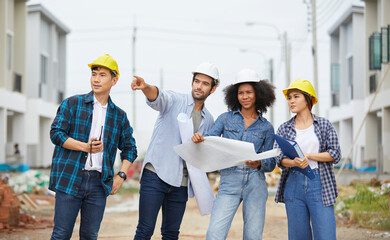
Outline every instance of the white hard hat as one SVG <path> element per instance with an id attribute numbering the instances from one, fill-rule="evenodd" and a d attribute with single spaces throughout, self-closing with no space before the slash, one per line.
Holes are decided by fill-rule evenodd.
<path id="1" fill-rule="evenodd" d="M 236 78 L 234 84 L 234 85 L 237 84 L 247 82 L 259 82 L 260 80 L 260 78 L 256 71 L 253 70 L 253 69 L 245 68 L 247 69 L 243 69 L 237 73 Z"/>
<path id="2" fill-rule="evenodd" d="M 196 67 L 196 68 L 192 73 L 192 74 L 199 73 L 206 75 L 214 79 L 215 81 L 215 85 L 218 86 L 219 84 L 219 73 L 217 68 L 215 64 L 213 63 L 208 62 L 204 62 L 202 63 Z"/>

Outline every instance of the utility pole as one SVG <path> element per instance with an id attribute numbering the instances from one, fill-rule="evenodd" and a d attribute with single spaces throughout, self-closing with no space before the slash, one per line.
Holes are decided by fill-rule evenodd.
<path id="1" fill-rule="evenodd" d="M 135 52 L 136 34 L 137 28 L 135 22 L 135 17 L 134 20 L 133 34 L 132 43 L 132 75 L 133 77 L 136 73 L 135 60 L 136 59 L 135 57 L 136 53 Z M 136 127 L 136 91 L 133 91 L 132 97 L 133 107 L 132 113 L 133 111 L 133 117 L 132 126 L 135 131 Z"/>
<path id="2" fill-rule="evenodd" d="M 287 34 L 285 31 L 283 35 L 284 49 L 284 57 L 285 63 L 286 81 L 286 87 L 287 89 L 291 82 L 290 75 L 290 49 L 287 38 Z M 287 106 L 286 110 L 287 108 L 286 116 L 289 120 L 290 112 L 288 105 L 285 106 Z"/>
<path id="3" fill-rule="evenodd" d="M 160 89 L 163 90 L 164 88 L 164 81 L 163 72 L 163 68 L 161 68 L 160 71 Z"/>
<path id="4" fill-rule="evenodd" d="M 313 45 L 312 49 L 313 59 L 313 75 L 314 73 L 313 80 L 314 88 L 316 92 L 317 98 L 319 97 L 318 76 L 318 62 L 317 57 L 318 59 L 317 48 L 317 38 L 316 19 L 316 0 L 311 0 L 312 10 L 312 31 Z M 319 113 L 319 103 L 317 103 L 317 105 L 315 109 L 315 113 L 318 117 Z"/>
<path id="5" fill-rule="evenodd" d="M 273 83 L 273 75 L 274 77 L 273 68 L 273 59 L 271 59 L 273 58 L 269 59 L 269 80 L 272 85 Z M 270 116 L 271 120 L 270 118 L 272 124 L 276 124 L 274 122 L 274 107 L 271 107 L 270 109 L 271 113 L 270 111 Z"/>

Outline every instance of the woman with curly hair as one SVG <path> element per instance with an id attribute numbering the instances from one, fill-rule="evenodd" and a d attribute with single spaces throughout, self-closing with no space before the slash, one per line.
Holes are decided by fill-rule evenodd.
<path id="1" fill-rule="evenodd" d="M 305 157 L 302 159 L 299 158 L 291 159 L 282 154 L 276 157 L 277 165 L 282 168 L 282 173 L 275 199 L 276 202 L 284 202 L 286 208 L 288 223 L 288 239 L 293 240 L 304 240 L 319 239 L 336 240 L 336 224 L 334 210 L 334 206 L 338 192 L 334 174 L 333 165 L 338 163 L 341 157 L 340 148 L 336 131 L 330 122 L 326 119 L 315 115 L 311 113 L 312 107 L 318 101 L 313 87 L 309 81 L 298 79 L 291 83 L 288 88 L 283 90 L 284 95 L 288 101 L 288 105 L 292 113 L 297 114 L 286 122 L 281 125 L 278 129 L 277 134 L 283 137 L 296 141 L 299 145 Z M 310 179 L 299 171 L 292 167 L 306 168 L 309 164 L 315 175 L 315 179 Z M 278 147 L 277 142 L 274 147 Z"/>
<path id="2" fill-rule="evenodd" d="M 264 225 L 266 201 L 268 194 L 264 172 L 269 172 L 273 170 L 276 164 L 274 158 L 255 161 L 248 161 L 241 165 L 220 170 L 221 179 L 219 189 L 214 203 L 206 239 L 226 239 L 233 219 L 239 205 L 243 202 L 243 218 L 244 222 L 243 235 L 243 239 L 261 239 Z M 273 149 L 274 139 L 273 135 L 274 131 L 272 124 L 262 116 L 273 103 L 275 101 L 274 86 L 266 81 L 260 79 L 256 72 L 250 69 L 244 69 L 237 74 L 236 82 L 224 89 L 226 103 L 229 111 L 220 115 L 206 136 L 220 136 L 231 139 L 244 141 L 253 143 L 257 153 Z M 194 143 L 199 143 L 204 141 L 203 136 L 199 133 L 195 133 L 192 139 Z"/>

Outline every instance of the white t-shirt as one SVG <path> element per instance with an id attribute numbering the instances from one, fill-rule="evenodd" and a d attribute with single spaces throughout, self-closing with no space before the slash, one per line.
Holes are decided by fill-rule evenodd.
<path id="1" fill-rule="evenodd" d="M 89 135 L 89 139 L 94 138 L 99 139 L 100 135 L 103 142 L 104 128 L 107 110 L 107 104 L 103 107 L 94 97 L 94 102 L 92 120 L 91 130 Z M 100 152 L 96 153 L 91 153 L 93 154 L 88 153 L 88 156 L 85 167 L 86 170 L 95 170 L 101 172 L 102 172 L 102 163 L 103 159 L 104 147 Z"/>
<path id="2" fill-rule="evenodd" d="M 296 131 L 296 138 L 295 140 L 299 145 L 303 153 L 318 153 L 319 149 L 319 141 L 314 131 L 314 125 L 312 124 L 309 128 L 301 130 L 299 129 L 295 129 Z M 313 169 L 318 168 L 318 162 L 309 159 L 309 166 Z"/>

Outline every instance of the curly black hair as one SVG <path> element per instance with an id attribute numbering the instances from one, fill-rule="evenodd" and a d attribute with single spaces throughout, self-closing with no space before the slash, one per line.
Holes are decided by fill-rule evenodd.
<path id="1" fill-rule="evenodd" d="M 255 105 L 256 110 L 261 112 L 262 114 L 267 112 L 267 108 L 272 106 L 276 98 L 274 91 L 275 87 L 270 83 L 266 80 L 261 80 L 258 82 L 245 82 L 252 85 L 255 91 L 256 100 Z M 228 86 L 223 90 L 225 94 L 225 102 L 227 106 L 229 111 L 239 109 L 241 109 L 241 105 L 238 100 L 238 88 L 243 83 Z"/>

